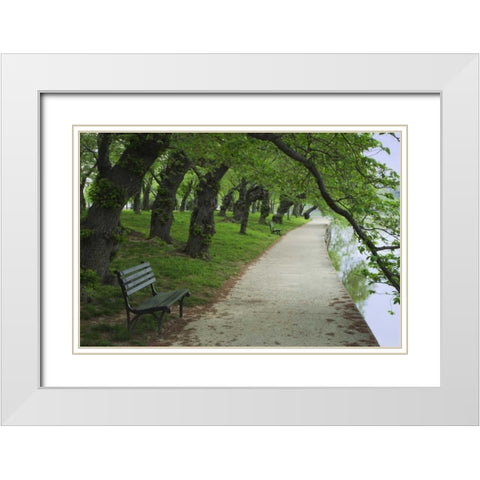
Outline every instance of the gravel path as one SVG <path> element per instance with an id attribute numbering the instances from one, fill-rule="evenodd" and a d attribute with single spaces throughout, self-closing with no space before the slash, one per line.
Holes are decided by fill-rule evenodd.
<path id="1" fill-rule="evenodd" d="M 284 235 L 270 249 L 248 268 L 224 299 L 214 304 L 212 308 L 198 318 L 192 320 L 170 345 L 175 347 L 188 346 L 199 346 L 276 347 L 280 346 L 301 347 L 364 346 L 378 346 L 376 339 L 341 282 L 328 256 L 325 243 L 325 233 L 328 222 L 321 218 L 314 218 L 311 222 Z"/>

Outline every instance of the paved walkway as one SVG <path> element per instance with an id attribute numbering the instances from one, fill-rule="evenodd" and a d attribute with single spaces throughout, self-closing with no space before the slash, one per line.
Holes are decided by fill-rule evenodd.
<path id="1" fill-rule="evenodd" d="M 325 243 L 325 233 L 328 222 L 321 218 L 314 218 L 311 222 L 286 234 L 257 261 L 250 266 L 224 299 L 214 304 L 213 308 L 200 317 L 191 321 L 170 345 L 173 346 L 230 346 L 269 347 L 287 346 L 294 347 L 371 346 L 378 346 L 376 339 L 343 286 L 328 256 Z"/>

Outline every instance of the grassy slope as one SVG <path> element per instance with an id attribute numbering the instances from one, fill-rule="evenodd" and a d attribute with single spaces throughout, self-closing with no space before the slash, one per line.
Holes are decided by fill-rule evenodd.
<path id="1" fill-rule="evenodd" d="M 278 237 L 271 234 L 268 225 L 258 225 L 258 214 L 250 214 L 247 235 L 239 235 L 239 225 L 230 221 L 224 221 L 221 217 L 216 217 L 216 233 L 213 238 L 210 250 L 211 261 L 207 261 L 189 258 L 180 251 L 187 241 L 190 212 L 175 212 L 175 219 L 171 232 L 173 242 L 170 246 L 158 239 L 148 240 L 150 215 L 147 211 L 137 216 L 131 211 L 123 211 L 121 219 L 122 225 L 128 229 L 129 233 L 126 240 L 121 246 L 111 265 L 111 270 L 127 268 L 143 261 L 150 261 L 157 278 L 156 288 L 160 291 L 181 288 L 188 288 L 192 295 L 184 301 L 186 310 L 189 306 L 209 304 L 226 281 L 239 272 L 241 268 L 264 252 Z M 126 345 L 146 345 L 155 334 L 156 327 L 152 316 L 145 315 L 138 323 L 130 337 L 126 331 L 124 303 L 118 286 L 95 285 L 88 292 L 92 301 L 81 304 L 81 346 Z M 304 218 L 285 219 L 281 228 L 284 233 L 307 222 Z M 123 320 L 120 325 L 116 319 L 123 313 Z"/>

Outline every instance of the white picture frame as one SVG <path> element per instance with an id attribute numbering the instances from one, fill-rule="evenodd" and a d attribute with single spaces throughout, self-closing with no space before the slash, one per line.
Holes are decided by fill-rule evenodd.
<path id="1" fill-rule="evenodd" d="M 12 55 L 2 55 L 2 424 L 7 425 L 478 425 L 478 54 L 353 55 L 295 54 L 179 55 Z M 441 97 L 441 319 L 441 387 L 389 388 L 385 387 L 325 388 L 51 388 L 41 387 L 41 326 L 42 308 L 41 269 L 41 125 L 40 97 L 42 93 L 127 93 L 171 92 L 220 93 L 439 93 Z M 20 179 L 22 186 L 22 198 L 15 197 Z"/>

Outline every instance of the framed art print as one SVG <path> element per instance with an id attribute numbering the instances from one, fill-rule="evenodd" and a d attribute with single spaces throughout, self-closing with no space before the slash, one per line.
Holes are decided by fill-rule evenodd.
<path id="1" fill-rule="evenodd" d="M 2 423 L 15 425 L 478 425 L 478 55 L 213 55 L 3 55 L 2 64 Z M 154 213 L 165 216 L 166 204 L 159 193 L 169 189 L 175 174 L 163 175 L 167 168 L 177 169 L 178 185 L 187 202 L 189 181 L 204 192 L 217 174 L 215 197 L 243 189 L 253 196 L 251 219 L 261 215 L 260 200 L 270 191 L 270 208 L 278 212 L 287 187 L 296 184 L 298 201 L 288 205 L 285 225 L 266 222 L 228 248 L 229 231 L 239 226 L 226 214 L 211 231 L 202 232 L 199 196 L 190 207 L 196 213 L 176 212 L 172 238 L 152 235 Z M 252 267 L 264 270 L 263 284 L 248 291 L 247 282 L 232 284 L 213 313 L 204 314 L 211 282 L 206 266 L 210 257 L 231 264 L 254 237 L 274 244 Z M 340 268 L 347 295 L 336 273 L 303 283 L 307 266 L 297 272 L 287 261 L 296 253 L 317 273 L 316 249 L 328 233 L 330 258 Z M 363 242 L 369 264 L 344 264 L 334 247 L 345 248 L 346 231 L 335 229 L 331 209 Z M 129 297 L 154 282 L 172 293 L 153 297 L 129 313 L 161 313 L 160 318 L 126 323 Z M 146 214 L 134 215 L 134 196 L 149 183 L 155 187 L 143 197 L 156 203 Z M 374 306 L 371 285 L 389 284 L 388 305 Z M 162 313 L 180 301 L 184 311 L 165 324 Z M 292 207 L 311 210 L 295 225 Z M 111 231 L 99 234 L 95 226 L 111 222 Z M 101 258 L 98 243 L 115 245 Z M 319 315 L 325 323 L 306 328 L 310 319 Z M 99 218 L 105 211 L 117 209 L 118 217 Z M 249 337 L 251 325 L 257 325 L 264 333 Z M 226 281 L 239 273 L 233 268 L 223 273 Z M 261 266 L 283 245 L 274 263 Z M 116 165 L 128 172 L 123 180 Z M 118 283 L 129 277 L 123 291 Z M 150 168 L 156 160 L 163 170 Z"/>

